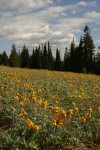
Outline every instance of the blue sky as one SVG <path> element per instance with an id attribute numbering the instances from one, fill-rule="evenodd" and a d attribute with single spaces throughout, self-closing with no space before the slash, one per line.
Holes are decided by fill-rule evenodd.
<path id="1" fill-rule="evenodd" d="M 11 47 L 13 43 L 16 45 L 17 50 L 22 50 L 22 48 L 24 44 L 29 48 L 31 54 L 32 49 L 39 45 L 40 44 L 47 42 L 49 40 L 51 44 L 53 52 L 54 54 L 57 47 L 60 49 L 62 56 L 63 54 L 67 45 L 68 49 L 73 38 L 74 36 L 75 42 L 77 45 L 79 42 L 80 36 L 83 35 L 83 30 L 86 24 L 90 27 L 92 37 L 96 46 L 96 47 L 100 46 L 100 0 L 0 0 L 0 53 L 2 53 L 5 49 L 8 54 L 9 54 L 11 50 Z"/>

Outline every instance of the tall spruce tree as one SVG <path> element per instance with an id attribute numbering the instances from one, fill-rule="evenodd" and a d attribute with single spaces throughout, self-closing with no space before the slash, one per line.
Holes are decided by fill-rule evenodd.
<path id="1" fill-rule="evenodd" d="M 98 51 L 95 58 L 95 64 L 94 69 L 96 74 L 100 75 L 100 51 L 99 53 L 100 47 L 98 47 Z"/>
<path id="2" fill-rule="evenodd" d="M 63 69 L 64 71 L 68 71 L 69 69 L 69 55 L 68 48 L 66 47 L 64 55 L 64 59 L 62 60 L 64 60 L 63 65 Z"/>
<path id="3" fill-rule="evenodd" d="M 69 70 L 71 71 L 75 71 L 75 48 L 74 37 L 72 43 L 71 41 L 70 50 L 70 58 L 69 63 L 70 67 Z"/>
<path id="4" fill-rule="evenodd" d="M 2 65 L 2 54 L 0 52 L 0 65 Z"/>
<path id="5" fill-rule="evenodd" d="M 8 65 L 8 57 L 5 51 L 4 51 L 2 55 L 2 64 L 6 66 Z"/>
<path id="6" fill-rule="evenodd" d="M 82 37 L 80 38 L 79 47 L 78 45 L 75 49 L 75 63 L 76 69 L 75 67 L 76 70 L 74 71 L 79 72 L 81 72 L 84 66 L 83 53 L 83 38 Z"/>
<path id="7" fill-rule="evenodd" d="M 48 61 L 47 48 L 46 43 L 45 43 L 43 52 L 42 61 L 42 67 L 43 69 L 47 69 L 48 67 Z"/>
<path id="8" fill-rule="evenodd" d="M 35 67 L 38 69 L 42 68 L 41 67 L 41 57 L 40 48 L 40 44 L 38 48 L 36 46 L 35 55 Z"/>
<path id="9" fill-rule="evenodd" d="M 55 66 L 55 70 L 60 71 L 61 69 L 61 61 L 60 52 L 57 48 L 56 51 L 56 55 Z"/>
<path id="10" fill-rule="evenodd" d="M 18 53 L 16 52 L 16 48 L 14 44 L 13 43 L 12 48 L 9 60 L 9 65 L 12 67 L 19 67 L 20 65 L 20 61 Z"/>
<path id="11" fill-rule="evenodd" d="M 86 68 L 87 72 L 92 72 L 93 70 L 93 62 L 94 52 L 94 48 L 95 48 L 93 40 L 90 34 L 90 30 L 88 26 L 86 25 L 84 29 L 83 44 L 84 44 L 83 48 L 83 51 L 84 55 L 83 53 L 84 57 L 83 55 L 84 59 L 83 57 L 84 61 L 84 67 Z"/>
<path id="12" fill-rule="evenodd" d="M 30 63 L 31 65 L 30 64 L 31 68 L 33 68 L 34 70 L 35 66 L 35 50 L 33 49 L 31 58 L 30 59 Z"/>
<path id="13" fill-rule="evenodd" d="M 20 57 L 21 57 L 21 67 L 23 68 L 27 67 L 28 69 L 29 65 L 29 54 L 28 50 L 24 44 Z"/>
<path id="14" fill-rule="evenodd" d="M 53 57 L 50 44 L 48 40 L 48 49 L 47 53 L 48 57 L 47 56 L 48 62 L 48 70 L 52 70 L 53 68 Z"/>

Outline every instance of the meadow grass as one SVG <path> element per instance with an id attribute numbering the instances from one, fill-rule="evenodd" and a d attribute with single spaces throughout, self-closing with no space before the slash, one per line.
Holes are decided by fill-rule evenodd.
<path id="1" fill-rule="evenodd" d="M 100 141 L 100 76 L 89 74 L 82 74 L 67 72 L 60 72 L 44 70 L 37 70 L 16 68 L 12 68 L 8 67 L 0 66 L 0 149 L 3 150 L 50 150 L 51 148 L 54 150 L 67 149 L 70 144 L 72 149 L 86 149 L 86 144 L 95 144 L 99 145 Z"/>

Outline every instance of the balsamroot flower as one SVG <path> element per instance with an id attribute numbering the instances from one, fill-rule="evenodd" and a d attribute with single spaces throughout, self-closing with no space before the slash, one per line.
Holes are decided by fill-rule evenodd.
<path id="1" fill-rule="evenodd" d="M 84 117 L 81 118 L 81 123 L 86 123 L 86 118 Z"/>
<path id="2" fill-rule="evenodd" d="M 67 112 L 68 119 L 69 118 L 71 118 L 73 114 L 73 110 L 71 109 L 70 108 Z"/>
<path id="3" fill-rule="evenodd" d="M 40 127 L 35 124 L 28 118 L 26 121 L 26 123 L 28 127 L 29 128 L 33 128 L 37 133 L 40 129 Z"/>
<path id="4" fill-rule="evenodd" d="M 22 108 L 21 113 L 20 112 L 19 116 L 22 117 L 26 114 L 27 114 L 25 110 L 23 109 L 25 108 Z"/>
<path id="5" fill-rule="evenodd" d="M 62 126 L 63 124 L 63 120 L 60 118 L 55 118 L 53 122 L 55 128 L 58 127 Z"/>

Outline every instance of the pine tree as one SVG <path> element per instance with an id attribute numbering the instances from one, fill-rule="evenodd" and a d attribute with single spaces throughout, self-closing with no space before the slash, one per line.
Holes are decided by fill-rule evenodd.
<path id="1" fill-rule="evenodd" d="M 8 65 L 8 57 L 5 51 L 4 51 L 2 55 L 2 64 L 6 66 Z"/>
<path id="2" fill-rule="evenodd" d="M 62 60 L 64 60 L 63 65 L 63 69 L 64 71 L 68 71 L 69 69 L 69 53 L 67 47 L 66 47 L 64 55 L 64 59 Z"/>
<path id="3" fill-rule="evenodd" d="M 75 48 L 74 37 L 72 43 L 71 41 L 70 50 L 70 57 L 69 60 L 70 58 L 69 63 L 70 67 L 69 65 L 70 68 L 68 69 L 71 71 L 75 71 Z"/>
<path id="4" fill-rule="evenodd" d="M 76 65 L 75 69 L 77 69 L 74 71 L 78 72 L 81 72 L 82 70 L 83 67 L 84 69 L 84 64 L 83 60 L 84 62 L 83 57 L 83 38 L 82 37 L 80 38 L 79 47 L 78 45 L 75 49 L 75 67 Z"/>
<path id="5" fill-rule="evenodd" d="M 30 67 L 34 69 L 35 67 L 35 50 L 33 48 L 32 56 L 30 56 Z"/>
<path id="6" fill-rule="evenodd" d="M 42 67 L 43 69 L 47 69 L 48 67 L 48 62 L 47 49 L 46 43 L 45 43 L 43 52 L 42 59 Z"/>
<path id="7" fill-rule="evenodd" d="M 95 63 L 94 70 L 96 74 L 100 75 L 100 51 L 99 53 L 100 47 L 98 47 L 98 51 L 95 57 Z"/>
<path id="8" fill-rule="evenodd" d="M 2 65 L 2 54 L 0 54 L 0 65 Z"/>
<path id="9" fill-rule="evenodd" d="M 47 51 L 48 57 L 47 56 L 48 62 L 48 70 L 52 70 L 53 68 L 53 57 L 50 44 L 48 40 L 48 53 Z"/>
<path id="10" fill-rule="evenodd" d="M 55 66 L 55 70 L 60 71 L 61 69 L 61 61 L 60 52 L 57 48 L 56 51 L 56 55 Z"/>
<path id="11" fill-rule="evenodd" d="M 17 51 L 16 53 L 16 48 L 14 44 L 13 44 L 10 56 L 9 61 L 9 65 L 12 67 L 19 67 L 20 65 L 20 61 Z"/>
<path id="12" fill-rule="evenodd" d="M 24 44 L 23 49 L 20 56 L 21 56 L 21 67 L 23 68 L 27 67 L 28 69 L 29 65 L 29 54 L 28 50 Z"/>
<path id="13" fill-rule="evenodd" d="M 86 68 L 87 72 L 92 72 L 93 68 L 93 62 L 94 52 L 94 48 L 95 48 L 93 40 L 90 34 L 90 30 L 88 26 L 86 25 L 84 29 L 84 34 L 83 39 L 84 47 L 83 45 L 84 50 L 83 54 L 84 52 L 84 57 L 83 55 L 84 59 L 84 67 Z"/>
<path id="14" fill-rule="evenodd" d="M 40 44 L 38 48 L 36 46 L 35 55 L 35 65 L 37 69 L 40 69 L 41 67 L 41 57 L 40 48 Z"/>
<path id="15" fill-rule="evenodd" d="M 79 72 L 81 72 L 83 67 L 84 67 L 84 57 L 83 59 L 84 55 L 84 46 L 83 48 L 84 45 L 82 36 L 81 35 L 79 46 L 78 58 L 79 58 L 77 62 L 78 62 L 78 67 L 79 65 L 78 69 L 79 67 Z"/>

